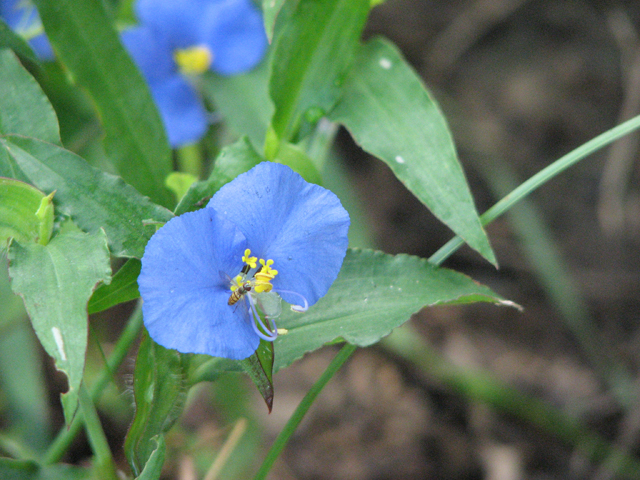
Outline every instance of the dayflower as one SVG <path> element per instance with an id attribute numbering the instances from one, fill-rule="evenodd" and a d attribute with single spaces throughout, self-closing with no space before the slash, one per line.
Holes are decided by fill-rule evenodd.
<path id="1" fill-rule="evenodd" d="M 255 351 L 261 338 L 273 341 L 278 333 L 275 322 L 280 312 L 280 297 L 298 311 L 303 311 L 315 303 L 326 293 L 338 274 L 346 251 L 349 215 L 333 193 L 317 185 L 308 183 L 286 165 L 264 162 L 222 187 L 203 209 L 174 217 L 156 232 L 147 244 L 138 283 L 143 302 L 144 323 L 151 337 L 162 346 L 186 353 L 201 353 L 234 359 L 245 359 Z"/>
<path id="2" fill-rule="evenodd" d="M 248 71 L 259 63 L 266 51 L 267 43 L 261 13 L 250 0 L 138 0 L 134 6 L 139 22 L 138 26 L 124 31 L 121 38 L 146 79 L 164 122 L 171 145 L 175 147 L 196 141 L 203 136 L 207 128 L 207 113 L 193 85 L 193 77 L 208 70 L 224 75 L 232 75 Z"/>
<path id="3" fill-rule="evenodd" d="M 29 43 L 40 59 L 47 60 L 54 60 L 54 55 L 50 43 L 44 34 L 42 25 L 37 11 L 34 5 L 28 0 L 0 0 L 0 15 L 11 28 L 17 33 L 29 38 Z"/>

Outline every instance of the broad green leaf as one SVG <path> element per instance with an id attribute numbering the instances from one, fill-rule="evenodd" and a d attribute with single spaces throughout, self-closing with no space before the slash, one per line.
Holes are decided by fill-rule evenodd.
<path id="1" fill-rule="evenodd" d="M 57 369 L 64 372 L 68 376 L 69 390 L 62 398 L 67 425 L 71 420 L 77 407 L 77 393 L 82 379 L 87 341 L 87 303 L 96 285 L 101 282 L 109 283 L 111 274 L 109 253 L 104 232 L 89 234 L 73 232 L 59 234 L 46 245 L 11 243 L 8 254 L 12 290 L 22 297 L 36 334 L 48 354 L 55 359 Z"/>
<path id="2" fill-rule="evenodd" d="M 0 20 L 0 50 L 7 48 L 12 50 L 22 59 L 27 61 L 31 67 L 37 68 L 40 65 L 37 57 L 28 43 L 19 35 L 12 31 L 12 30 L 1 17 Z"/>
<path id="3" fill-rule="evenodd" d="M 0 458 L 0 478 L 3 480 L 89 480 L 93 478 L 90 470 L 74 466 L 59 464 L 61 465 L 39 466 L 35 461 L 21 460 L 17 460 L 9 458 Z"/>
<path id="4" fill-rule="evenodd" d="M 251 379 L 262 396 L 267 406 L 269 413 L 271 413 L 273 404 L 274 390 L 272 378 L 274 357 L 274 352 L 273 343 L 261 340 L 257 350 L 253 355 L 239 362 L 242 368 Z"/>
<path id="5" fill-rule="evenodd" d="M 271 121 L 273 130 L 278 140 L 294 140 L 303 118 L 307 111 L 327 112 L 332 106 L 340 93 L 340 86 L 347 71 L 352 62 L 369 9 L 369 2 L 365 0 L 300 0 L 296 10 L 278 35 L 273 57 L 270 85 L 270 94 L 275 106 L 275 112 Z"/>
<path id="6" fill-rule="evenodd" d="M 223 119 L 235 133 L 242 135 L 248 135 L 256 148 L 262 148 L 269 122 L 273 114 L 273 106 L 268 91 L 269 66 L 267 61 L 263 61 L 260 65 L 251 71 L 242 75 L 224 76 L 208 73 L 202 77 L 203 83 L 203 93 L 215 106 L 216 112 L 220 113 Z"/>
<path id="7" fill-rule="evenodd" d="M 151 452 L 151 454 L 142 472 L 137 478 L 137 480 L 156 480 L 160 478 L 163 464 L 164 464 L 166 445 L 163 435 L 158 435 L 150 440 L 158 446 Z"/>
<path id="8" fill-rule="evenodd" d="M 175 202 L 163 181 L 171 170 L 171 153 L 160 117 L 152 99 L 146 83 L 122 45 L 103 2 L 91 0 L 34 0 L 46 32 L 60 60 L 67 68 L 78 84 L 86 88 L 98 108 L 106 133 L 106 149 L 119 173 L 126 181 L 155 202 L 169 207 Z"/>
<path id="9" fill-rule="evenodd" d="M 0 177 L 0 251 L 5 248 L 9 239 L 13 238 L 22 243 L 38 242 L 45 245 L 49 240 L 53 223 L 53 209 L 45 207 L 51 203 L 51 196 L 45 196 L 42 192 L 28 184 L 17 180 Z M 38 215 L 39 210 L 43 215 Z"/>
<path id="10" fill-rule="evenodd" d="M 181 200 L 176 208 L 175 213 L 177 215 L 204 207 L 212 196 L 224 185 L 264 160 L 253 148 L 247 137 L 243 137 L 235 143 L 223 149 L 218 156 L 215 161 L 213 169 L 208 179 L 203 181 L 193 183 L 187 193 Z"/>
<path id="11" fill-rule="evenodd" d="M 154 223 L 164 223 L 172 217 L 171 212 L 150 202 L 148 198 L 144 197 L 120 178 L 103 172 L 90 166 L 78 156 L 60 147 L 31 138 L 10 135 L 0 139 L 0 150 L 4 149 L 32 184 L 46 192 L 55 191 L 54 202 L 59 212 L 70 215 L 82 230 L 95 232 L 103 228 L 107 234 L 112 253 L 117 256 L 141 258 L 147 241 L 156 230 Z"/>
<path id="12" fill-rule="evenodd" d="M 430 209 L 432 213 L 494 265 L 496 260 L 480 222 L 462 169 L 459 163 L 451 134 L 441 111 L 414 71 L 409 67 L 396 48 L 382 39 L 374 39 L 362 48 L 350 75 L 344 86 L 343 96 L 328 116 L 332 120 L 343 124 L 362 148 L 385 162 L 412 193 Z"/>
<path id="13" fill-rule="evenodd" d="M 288 333 L 279 336 L 275 342 L 275 371 L 287 366 L 303 355 L 337 339 L 343 339 L 348 342 L 362 347 L 373 345 L 424 307 L 429 306 L 456 303 L 489 302 L 511 304 L 503 300 L 488 288 L 457 272 L 435 266 L 424 259 L 403 254 L 394 256 L 374 251 L 349 249 L 340 273 L 327 294 L 304 314 L 284 310 L 277 326 L 288 329 Z"/>
<path id="14" fill-rule="evenodd" d="M 277 17 L 282 7 L 286 0 L 262 0 L 262 4 L 263 16 L 265 28 L 269 42 L 272 42 Z"/>
<path id="15" fill-rule="evenodd" d="M 176 351 L 167 349 L 155 343 L 145 332 L 137 354 L 133 383 L 136 411 L 126 439 L 124 449 L 129 463 L 135 475 L 140 475 L 157 449 L 156 445 L 160 445 L 162 435 L 169 430 L 182 411 L 187 391 L 184 357 Z"/>
<path id="16" fill-rule="evenodd" d="M 0 50 L 0 134 L 16 134 L 33 137 L 47 142 L 60 144 L 60 136 L 57 118 L 53 108 L 35 80 L 24 68 L 13 53 L 8 50 Z M 5 173 L 4 168 L 0 167 L 0 173 L 4 176 L 12 176 Z"/>
<path id="17" fill-rule="evenodd" d="M 140 295 L 138 290 L 137 279 L 141 270 L 141 261 L 133 257 L 127 261 L 118 271 L 113 277 L 111 283 L 107 285 L 103 284 L 95 290 L 88 304 L 88 313 L 91 314 L 105 310 L 119 304 L 138 298 Z"/>

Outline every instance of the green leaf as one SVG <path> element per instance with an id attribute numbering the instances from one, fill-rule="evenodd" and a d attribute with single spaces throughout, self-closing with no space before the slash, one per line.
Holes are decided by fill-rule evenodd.
<path id="1" fill-rule="evenodd" d="M 418 198 L 443 222 L 494 265 L 496 260 L 480 222 L 463 172 L 458 160 L 451 134 L 441 111 L 414 71 L 409 67 L 396 48 L 382 39 L 374 39 L 363 48 L 345 85 L 343 95 L 333 111 L 328 114 L 329 118 L 346 126 L 355 140 L 363 149 L 384 161 L 412 193 Z"/>
<path id="2" fill-rule="evenodd" d="M 82 379 L 87 341 L 87 303 L 96 285 L 100 282 L 109 283 L 111 274 L 109 253 L 104 232 L 90 234 L 72 232 L 62 233 L 55 237 L 45 246 L 37 244 L 22 245 L 16 241 L 11 243 L 8 254 L 12 290 L 22 297 L 36 334 L 48 354 L 55 359 L 57 369 L 64 372 L 68 378 L 69 388 L 63 399 L 65 418 L 69 425 L 77 407 L 77 393 Z"/>
<path id="3" fill-rule="evenodd" d="M 331 108 L 339 96 L 341 83 L 353 59 L 369 9 L 369 2 L 365 0 L 300 0 L 296 10 L 278 36 L 273 57 L 270 87 L 270 93 L 276 109 L 272 121 L 272 128 L 279 140 L 294 140 L 305 113 L 310 110 L 326 112 Z"/>
<path id="4" fill-rule="evenodd" d="M 208 179 L 204 181 L 195 182 L 181 200 L 176 208 L 175 213 L 177 215 L 204 207 L 212 196 L 224 185 L 234 179 L 239 175 L 249 170 L 264 160 L 254 149 L 247 137 L 243 137 L 235 143 L 223 149 L 218 156 L 215 161 L 213 169 Z"/>
<path id="5" fill-rule="evenodd" d="M 308 182 L 322 185 L 322 178 L 316 166 L 303 149 L 296 145 L 286 142 L 280 142 L 279 148 L 273 161 L 289 166 L 290 168 L 298 173 Z"/>
<path id="6" fill-rule="evenodd" d="M 282 7 L 286 0 L 263 0 L 262 3 L 263 16 L 265 28 L 269 42 L 272 41 L 277 17 Z"/>
<path id="7" fill-rule="evenodd" d="M 203 83 L 203 93 L 215 106 L 216 112 L 221 114 L 224 120 L 234 132 L 240 135 L 248 135 L 254 145 L 258 148 L 262 148 L 268 126 L 274 110 L 268 91 L 269 66 L 267 61 L 263 61 L 260 65 L 251 71 L 242 75 L 222 76 L 208 73 L 202 77 Z"/>
<path id="8" fill-rule="evenodd" d="M 88 313 L 91 314 L 103 311 L 116 305 L 138 298 L 140 295 L 138 290 L 137 279 L 141 270 L 141 261 L 132 257 L 118 271 L 113 277 L 109 285 L 104 284 L 97 288 L 90 299 L 88 306 Z"/>
<path id="9" fill-rule="evenodd" d="M 46 32 L 59 58 L 73 76 L 77 83 L 87 89 L 98 109 L 106 132 L 105 144 L 106 150 L 121 176 L 130 184 L 157 203 L 166 206 L 174 204 L 173 197 L 163 183 L 172 168 L 171 153 L 161 120 L 145 81 L 120 42 L 119 36 L 102 2 L 91 0 L 34 0 Z"/>
<path id="10" fill-rule="evenodd" d="M 166 445 L 163 435 L 159 435 L 152 438 L 151 442 L 155 443 L 157 446 L 152 452 L 142 472 L 137 478 L 137 480 L 156 480 L 160 478 L 163 464 L 164 464 Z"/>
<path id="11" fill-rule="evenodd" d="M 13 238 L 22 243 L 38 242 L 41 236 L 46 236 L 41 240 L 46 244 L 51 234 L 50 228 L 53 222 L 53 209 L 43 208 L 41 218 L 37 214 L 43 204 L 50 204 L 52 198 L 45 196 L 42 192 L 28 184 L 17 180 L 0 177 L 0 251 L 5 248 L 9 239 Z"/>
<path id="12" fill-rule="evenodd" d="M 187 390 L 184 360 L 182 355 L 176 351 L 167 349 L 155 343 L 145 331 L 136 360 L 133 385 L 136 409 L 135 415 L 127 436 L 124 449 L 129 463 L 135 475 L 140 475 L 157 448 L 160 437 L 169 430 L 183 410 Z"/>
<path id="13" fill-rule="evenodd" d="M 21 36 L 17 34 L 8 26 L 4 20 L 0 16 L 0 50 L 7 48 L 13 50 L 20 58 L 28 63 L 30 67 L 39 68 L 39 62 L 37 57 L 30 46 Z"/>
<path id="14" fill-rule="evenodd" d="M 208 355 L 199 354 L 197 355 L 192 355 L 189 362 L 188 381 L 188 385 L 194 385 L 200 382 L 206 381 L 213 382 L 217 380 L 223 372 L 234 372 L 236 373 L 244 371 L 239 361 L 218 357 L 212 357 Z"/>
<path id="15" fill-rule="evenodd" d="M 60 136 L 57 118 L 53 108 L 35 80 L 24 68 L 14 54 L 8 50 L 0 50 L 0 134 L 16 134 L 33 137 L 47 142 L 60 144 Z M 0 173 L 4 176 L 14 176 L 8 173 L 0 165 Z"/>
<path id="16" fill-rule="evenodd" d="M 350 249 L 347 253 L 340 273 L 327 294 L 304 314 L 284 310 L 277 326 L 288 329 L 288 333 L 279 336 L 275 342 L 275 372 L 287 366 L 306 353 L 314 350 L 329 342 L 340 339 L 362 347 L 374 344 L 406 321 L 425 306 L 459 303 L 488 302 L 511 304 L 504 301 L 488 288 L 457 272 L 435 266 L 424 259 L 403 254 L 394 256 L 375 251 Z"/>
<path id="17" fill-rule="evenodd" d="M 274 359 L 274 352 L 273 343 L 261 339 L 257 351 L 249 357 L 239 362 L 245 372 L 251 379 L 262 396 L 267 406 L 269 413 L 271 412 L 273 404 L 274 390 L 272 378 Z"/>
<path id="18" fill-rule="evenodd" d="M 0 458 L 0 478 L 3 480 L 88 480 L 93 478 L 90 470 L 70 465 L 54 465 L 43 467 L 39 466 L 36 462 L 23 460 L 16 460 L 8 458 Z"/>
<path id="19" fill-rule="evenodd" d="M 165 181 L 166 186 L 173 192 L 177 199 L 181 199 L 187 192 L 192 184 L 196 182 L 199 178 L 194 175 L 186 172 L 177 171 L 169 174 Z"/>
<path id="20" fill-rule="evenodd" d="M 30 138 L 10 135 L 0 139 L 0 150 L 4 149 L 30 182 L 43 191 L 48 192 L 56 191 L 54 201 L 59 212 L 70 215 L 83 230 L 95 232 L 103 228 L 107 234 L 112 253 L 117 256 L 142 258 L 147 241 L 156 230 L 154 223 L 164 223 L 173 216 L 168 210 L 152 203 L 120 178 L 93 168 L 78 156 L 58 146 Z"/>

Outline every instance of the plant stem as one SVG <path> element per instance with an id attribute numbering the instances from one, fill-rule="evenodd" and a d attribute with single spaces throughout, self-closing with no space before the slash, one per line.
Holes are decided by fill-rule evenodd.
<path id="1" fill-rule="evenodd" d="M 333 376 L 346 362 L 356 350 L 357 346 L 349 344 L 345 344 L 331 362 L 327 368 L 307 393 L 294 412 L 283 429 L 277 437 L 270 449 L 263 463 L 253 480 L 264 480 L 271 468 L 318 395 Z"/>
<path id="2" fill-rule="evenodd" d="M 80 408 L 84 422 L 89 442 L 95 455 L 95 470 L 99 478 L 106 480 L 118 480 L 116 473 L 116 469 L 108 442 L 91 396 L 84 385 L 85 384 L 81 384 L 78 393 Z"/>
<path id="3" fill-rule="evenodd" d="M 111 355 L 108 360 L 107 364 L 103 369 L 99 377 L 95 382 L 90 390 L 90 397 L 95 403 L 104 389 L 112 378 L 112 374 L 119 366 L 125 358 L 131 347 L 138 335 L 142 326 L 142 314 L 141 309 L 139 305 L 133 314 L 119 338 Z M 61 460 L 61 459 L 80 430 L 83 425 L 83 420 L 82 415 L 76 415 L 69 427 L 63 427 L 48 449 L 43 458 L 42 463 L 47 464 L 54 464 Z"/>

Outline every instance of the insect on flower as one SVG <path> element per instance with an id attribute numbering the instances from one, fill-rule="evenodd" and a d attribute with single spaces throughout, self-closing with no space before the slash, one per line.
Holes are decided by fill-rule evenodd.
<path id="1" fill-rule="evenodd" d="M 247 281 L 236 286 L 235 290 L 233 290 L 228 300 L 228 305 L 235 305 L 246 293 L 250 292 L 252 287 L 251 282 Z"/>
<path id="2" fill-rule="evenodd" d="M 253 354 L 261 340 L 274 341 L 278 335 L 276 323 L 282 312 L 282 302 L 289 303 L 293 311 L 304 312 L 325 294 L 337 276 L 346 252 L 349 217 L 336 196 L 322 187 L 308 183 L 286 166 L 269 162 L 263 162 L 221 188 L 203 209 L 174 217 L 156 232 L 147 244 L 138 281 L 143 302 L 143 314 L 145 325 L 151 337 L 162 346 L 186 353 L 202 353 L 234 359 L 243 359 Z"/>

